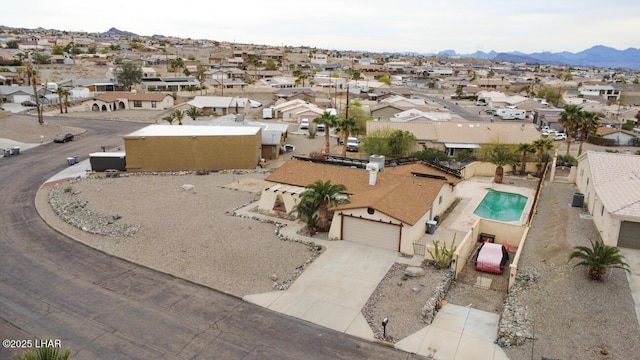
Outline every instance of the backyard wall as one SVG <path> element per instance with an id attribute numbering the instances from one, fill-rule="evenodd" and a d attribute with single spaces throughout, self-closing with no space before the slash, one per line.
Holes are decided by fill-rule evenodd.
<path id="1" fill-rule="evenodd" d="M 475 176 L 484 177 L 493 177 L 495 173 L 496 165 L 486 162 L 475 161 L 469 164 L 463 168 L 461 172 L 464 179 L 467 180 Z M 535 174 L 537 171 L 537 162 L 533 161 L 528 161 L 525 170 L 529 174 Z M 512 173 L 512 166 L 503 167 L 505 174 Z M 518 164 L 516 167 L 517 171 L 520 171 L 520 167 Z"/>
<path id="2" fill-rule="evenodd" d="M 477 244 L 480 233 L 495 235 L 495 243 L 506 244 L 511 248 L 517 248 L 516 254 L 512 260 L 509 269 L 509 288 L 513 285 L 518 266 L 518 262 L 520 257 L 529 228 L 528 226 L 524 226 L 509 224 L 483 219 L 478 219 L 472 226 L 456 249 L 451 267 L 454 271 L 456 277 L 463 270 L 464 266 L 469 265 L 473 266 L 470 261 Z"/>

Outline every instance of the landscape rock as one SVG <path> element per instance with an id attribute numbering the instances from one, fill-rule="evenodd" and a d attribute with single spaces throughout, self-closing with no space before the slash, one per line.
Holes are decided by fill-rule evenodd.
<path id="1" fill-rule="evenodd" d="M 181 188 L 185 191 L 193 191 L 195 188 L 195 186 L 191 184 L 183 184 Z"/>
<path id="2" fill-rule="evenodd" d="M 426 275 L 424 274 L 426 274 L 424 269 L 420 267 L 407 267 L 405 270 L 405 275 L 411 277 L 421 277 Z"/>

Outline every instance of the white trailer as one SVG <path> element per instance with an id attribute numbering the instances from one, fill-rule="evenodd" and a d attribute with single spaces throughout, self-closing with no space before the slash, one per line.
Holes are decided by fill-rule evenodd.
<path id="1" fill-rule="evenodd" d="M 522 120 L 526 119 L 526 110 L 517 109 L 505 108 L 503 109 L 499 109 L 496 111 L 496 115 L 500 117 L 504 120 L 509 120 L 518 119 Z"/>
<path id="2" fill-rule="evenodd" d="M 272 119 L 273 117 L 273 108 L 269 107 L 265 108 L 263 108 L 262 115 L 263 119 Z"/>

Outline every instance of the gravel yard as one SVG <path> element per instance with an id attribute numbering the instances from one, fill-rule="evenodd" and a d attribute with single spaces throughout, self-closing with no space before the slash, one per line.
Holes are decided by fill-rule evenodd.
<path id="1" fill-rule="evenodd" d="M 138 225 L 139 229 L 134 235 L 127 237 L 115 237 L 90 234 L 63 222 L 51 213 L 51 206 L 45 206 L 47 220 L 66 233 L 93 247 L 134 262 L 239 296 L 274 291 L 273 274 L 277 275 L 277 282 L 291 276 L 295 269 L 311 257 L 312 252 L 309 247 L 299 243 L 279 240 L 275 235 L 275 225 L 229 215 L 228 211 L 256 199 L 258 189 L 262 189 L 264 173 L 254 173 L 242 175 L 227 174 L 193 175 L 138 175 L 115 178 L 92 177 L 75 182 L 58 185 L 68 188 L 66 194 L 96 213 L 117 219 L 117 223 Z M 183 184 L 194 185 L 193 190 L 183 190 Z"/>
<path id="2" fill-rule="evenodd" d="M 228 215 L 228 211 L 256 199 L 265 175 L 261 173 L 244 174 L 220 173 L 203 176 L 190 175 L 170 176 L 135 176 L 116 178 L 83 180 L 71 185 L 70 193 L 79 200 L 87 203 L 86 207 L 108 216 L 118 215 L 118 222 L 139 225 L 140 229 L 131 237 L 110 237 L 90 234 L 63 222 L 47 203 L 47 191 L 40 191 L 36 200 L 41 216 L 56 228 L 72 237 L 111 254 L 187 279 L 240 296 L 274 290 L 273 273 L 281 281 L 312 256 L 308 246 L 279 240 L 274 234 L 275 225 Z M 575 268 L 566 260 L 574 245 L 584 245 L 599 238 L 596 228 L 581 209 L 570 207 L 571 195 L 577 189 L 571 184 L 554 183 L 545 185 L 540 204 L 521 257 L 521 267 L 535 268 L 541 275 L 535 284 L 518 293 L 518 299 L 535 325 L 535 342 L 504 349 L 510 359 L 552 358 L 557 359 L 632 359 L 640 353 L 640 327 L 637 323 L 626 275 L 616 269 L 605 282 L 590 281 L 582 268 Z M 440 277 L 428 271 L 425 277 L 402 280 L 403 265 L 395 264 L 363 310 L 374 331 L 380 331 L 379 319 L 389 315 L 389 331 L 396 341 L 425 326 L 420 320 L 420 311 Z M 44 126 L 38 125 L 35 117 L 13 116 L 0 120 L 1 137 L 23 142 L 39 142 L 39 134 L 51 138 L 64 129 L 55 121 L 48 121 Z M 469 286 L 468 281 L 454 284 L 447 300 L 453 303 L 499 313 L 499 305 L 505 295 L 500 291 L 479 289 Z M 320 149 L 322 139 L 308 139 L 300 135 L 292 135 L 290 139 L 296 146 L 296 153 L 307 153 Z M 184 184 L 194 184 L 194 190 L 182 190 Z M 490 296 L 485 302 L 480 296 Z"/>

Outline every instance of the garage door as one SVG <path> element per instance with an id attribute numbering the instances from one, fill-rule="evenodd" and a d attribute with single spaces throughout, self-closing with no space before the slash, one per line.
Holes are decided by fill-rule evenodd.
<path id="1" fill-rule="evenodd" d="M 640 223 L 635 222 L 623 221 L 621 224 L 618 240 L 617 247 L 622 247 L 634 249 L 640 249 Z"/>
<path id="2" fill-rule="evenodd" d="M 391 224 L 351 217 L 343 216 L 343 239 L 360 243 L 398 251 L 400 242 L 401 230 L 401 226 L 396 224 Z"/>

